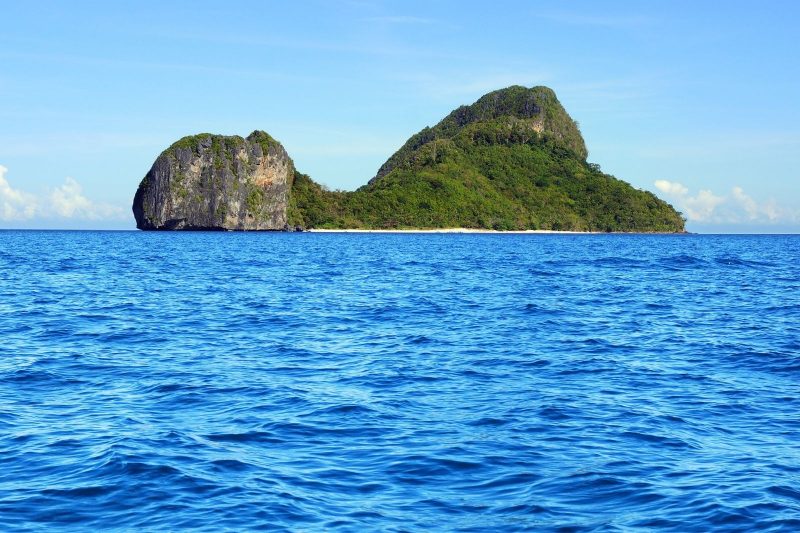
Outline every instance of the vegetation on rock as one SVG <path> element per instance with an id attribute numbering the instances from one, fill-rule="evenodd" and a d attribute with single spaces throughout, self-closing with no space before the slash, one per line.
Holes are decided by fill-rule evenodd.
<path id="1" fill-rule="evenodd" d="M 549 87 L 527 88 L 516 86 L 486 94 L 471 106 L 461 106 L 433 127 L 427 127 L 413 136 L 379 168 L 377 175 L 357 191 L 330 191 L 294 169 L 291 163 L 284 219 L 292 227 L 343 229 L 347 228 L 392 229 L 465 227 L 504 230 L 530 229 L 619 232 L 684 232 L 684 219 L 674 208 L 648 191 L 639 190 L 601 171 L 599 167 L 586 161 L 587 151 L 577 123 L 569 116 Z M 238 174 L 243 162 L 231 156 L 242 146 L 259 145 L 264 155 L 286 157 L 281 144 L 264 132 L 255 132 L 246 139 L 205 134 L 181 139 L 161 155 L 187 150 L 211 152 L 220 175 Z M 244 200 L 248 212 L 256 212 L 271 201 L 267 190 L 249 187 Z M 180 184 L 176 197 L 184 195 Z M 241 180 L 233 180 L 237 188 Z"/>
<path id="2" fill-rule="evenodd" d="M 282 230 L 285 226 L 290 183 L 294 173 L 294 164 L 279 143 L 264 131 L 256 131 L 247 137 L 215 135 L 206 133 L 184 137 L 162 152 L 140 184 L 134 199 L 133 210 L 138 228 L 152 230 Z"/>

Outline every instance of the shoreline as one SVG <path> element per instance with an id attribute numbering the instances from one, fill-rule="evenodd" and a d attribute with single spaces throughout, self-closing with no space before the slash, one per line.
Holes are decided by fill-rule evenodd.
<path id="1" fill-rule="evenodd" d="M 305 229 L 304 232 L 313 233 L 374 233 L 397 234 L 537 234 L 541 235 L 546 234 L 569 235 L 690 235 L 695 234 L 692 232 L 634 232 L 616 231 L 612 232 L 600 231 L 547 230 L 497 230 L 473 228 L 445 228 L 423 229 L 318 229 Z"/>
<path id="2" fill-rule="evenodd" d="M 419 234 L 430 233 L 453 234 L 599 234 L 604 232 L 572 231 L 548 230 L 497 230 L 466 228 L 439 228 L 435 229 L 308 229 L 303 231 L 311 233 L 402 233 Z"/>

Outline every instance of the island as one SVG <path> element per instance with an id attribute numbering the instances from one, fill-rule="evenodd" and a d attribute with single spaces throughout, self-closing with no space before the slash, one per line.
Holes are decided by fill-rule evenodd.
<path id="1" fill-rule="evenodd" d="M 426 127 L 412 137 L 384 163 L 368 183 L 354 191 L 330 191 L 296 169 L 293 161 L 279 142 L 261 130 L 246 137 L 203 134 L 184 137 L 162 152 L 139 185 L 132 204 L 137 228 L 145 230 L 201 230 L 278 231 L 312 229 L 367 229 L 380 230 L 461 228 L 505 231 L 518 230 L 685 233 L 685 219 L 668 202 L 601 171 L 600 166 L 587 162 L 588 153 L 577 123 L 570 117 L 550 88 L 513 86 L 486 94 L 471 105 L 458 107 L 433 127 Z"/>

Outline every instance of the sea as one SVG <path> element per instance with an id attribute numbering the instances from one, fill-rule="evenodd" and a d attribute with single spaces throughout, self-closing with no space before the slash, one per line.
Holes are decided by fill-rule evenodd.
<path id="1" fill-rule="evenodd" d="M 677 531 L 800 531 L 800 236 L 500 234 L 410 234 L 1 231 L 0 236 L 0 531 Z"/>

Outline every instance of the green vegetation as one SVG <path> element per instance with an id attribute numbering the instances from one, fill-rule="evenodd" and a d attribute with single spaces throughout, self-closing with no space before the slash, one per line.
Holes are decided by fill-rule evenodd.
<path id="1" fill-rule="evenodd" d="M 186 185 L 186 175 L 175 165 L 174 174 L 169 184 L 171 195 L 184 199 L 189 195 L 189 191 Z"/>
<path id="2" fill-rule="evenodd" d="M 265 191 L 259 187 L 251 185 L 246 198 L 246 205 L 249 212 L 255 216 L 261 211 L 265 198 Z"/>
<path id="3" fill-rule="evenodd" d="M 262 150 L 265 155 L 269 152 L 271 148 L 280 146 L 280 143 L 264 131 L 256 130 L 247 137 L 247 141 L 251 142 L 255 142 L 259 144 L 262 148 Z"/>
<path id="4" fill-rule="evenodd" d="M 289 203 L 287 213 L 287 221 L 289 225 L 294 226 L 299 225 L 306 228 L 331 228 L 362 227 L 365 225 L 361 221 L 346 217 L 346 213 L 349 199 L 354 193 L 339 191 L 333 192 L 328 190 L 311 180 L 309 176 L 295 171 L 292 186 L 290 190 Z"/>
<path id="5" fill-rule="evenodd" d="M 583 159 L 587 158 L 587 150 L 577 125 L 568 115 L 550 88 L 540 86 L 529 89 L 519 86 L 514 86 L 489 93 L 470 106 L 462 106 L 452 112 L 433 128 L 425 128 L 410 138 L 401 149 L 391 156 L 378 172 L 375 179 L 386 175 L 393 169 L 403 165 L 421 147 L 435 140 L 452 138 L 465 127 L 475 123 L 494 121 L 501 118 L 515 119 L 518 128 L 527 128 L 529 135 L 544 136 L 555 139 L 564 147 L 575 153 L 578 158 Z"/>
<path id="6" fill-rule="evenodd" d="M 433 128 L 426 128 L 414 136 L 384 164 L 376 177 L 355 192 L 327 191 L 304 175 L 296 173 L 289 206 L 289 223 L 321 228 L 436 228 L 455 227 L 515 230 L 531 229 L 621 232 L 684 232 L 684 220 L 671 206 L 648 192 L 635 189 L 628 184 L 600 171 L 598 166 L 586 162 L 586 149 L 576 123 L 565 112 L 550 89 L 512 87 L 490 93 L 471 106 L 460 107 Z"/>
<path id="7" fill-rule="evenodd" d="M 225 137 L 219 136 L 212 136 L 212 151 L 215 169 L 220 170 L 225 167 L 227 151 L 226 150 Z"/>
<path id="8" fill-rule="evenodd" d="M 201 133 L 194 135 L 186 136 L 178 140 L 165 150 L 163 151 L 161 155 L 174 155 L 175 151 L 179 149 L 186 149 L 191 150 L 195 153 L 198 153 L 201 142 L 214 136 L 213 134 L 207 133 Z"/>
<path id="9" fill-rule="evenodd" d="M 245 144 L 245 139 L 240 136 L 226 136 L 208 133 L 201 133 L 194 135 L 186 136 L 180 139 L 163 151 L 161 155 L 170 155 L 174 156 L 176 151 L 180 149 L 187 149 L 192 151 L 198 155 L 202 146 L 211 147 L 213 155 L 218 156 L 224 160 L 229 158 L 233 152 Z M 264 133 L 262 132 L 253 132 L 256 133 Z"/>
<path id="10" fill-rule="evenodd" d="M 249 163 L 235 156 L 243 146 L 258 144 L 265 155 L 285 157 L 291 169 L 286 212 L 289 225 L 310 228 L 441 228 L 456 227 L 513 230 L 531 229 L 618 232 L 684 232 L 684 219 L 672 207 L 649 192 L 638 190 L 587 162 L 587 151 L 577 123 L 568 115 L 550 88 L 542 87 L 527 88 L 516 86 L 489 93 L 470 106 L 461 106 L 433 127 L 428 127 L 411 137 L 379 170 L 375 177 L 355 192 L 329 191 L 295 169 L 280 143 L 264 131 L 255 131 L 247 137 L 201 134 L 181 138 L 163 153 L 178 166 L 181 149 L 212 155 L 214 170 L 209 179 L 203 178 L 202 188 L 216 191 L 225 186 L 238 196 L 242 192 L 247 210 L 255 216 L 274 203 L 271 192 L 238 177 Z M 191 194 L 179 169 L 171 186 L 173 195 L 184 199 Z M 232 185 L 224 185 L 227 174 L 233 173 Z M 148 185 L 145 177 L 137 195 Z M 193 201 L 199 205 L 203 200 L 198 194 Z"/>

